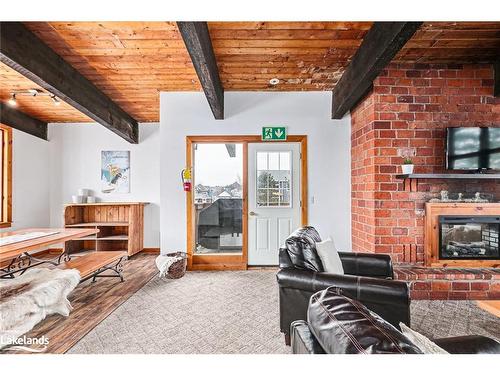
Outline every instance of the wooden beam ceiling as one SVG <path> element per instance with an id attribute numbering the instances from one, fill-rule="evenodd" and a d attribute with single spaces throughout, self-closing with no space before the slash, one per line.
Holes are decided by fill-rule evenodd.
<path id="1" fill-rule="evenodd" d="M 138 143 L 139 132 L 137 121 L 128 114 L 103 93 L 94 85 L 25 27 L 22 23 L 14 22 L 0 22 L 0 61 L 23 75 L 40 86 L 131 143 Z"/>
<path id="2" fill-rule="evenodd" d="M 366 35 L 361 45 L 354 56 L 350 64 L 333 90 L 332 107 L 332 118 L 339 119 L 343 117 L 366 93 L 372 85 L 373 81 L 379 74 L 392 60 L 399 51 L 413 35 L 420 26 L 421 22 L 376 22 Z"/>
<path id="3" fill-rule="evenodd" d="M 5 104 L 0 101 L 0 123 L 9 126 L 13 128 L 27 133 L 47 141 L 48 128 L 47 123 L 32 117 L 14 108 L 12 108 Z"/>
<path id="4" fill-rule="evenodd" d="M 201 86 L 176 22 L 26 22 L 25 26 L 101 91 L 135 119 L 141 122 L 159 122 L 159 91 L 201 91 Z M 221 81 L 224 91 L 328 91 L 333 90 L 371 27 L 372 22 L 209 22 L 208 26 Z M 393 59 L 397 63 L 447 64 L 492 63 L 497 59 L 500 48 L 500 22 L 425 22 Z M 19 110 L 47 122 L 91 122 L 90 118 L 65 103 L 55 107 L 48 98 L 19 97 Z M 15 75 L 4 73 L 0 63 L 0 100 L 5 101 L 16 87 L 21 89 L 40 88 L 27 78 L 7 67 Z M 270 78 L 278 78 L 281 82 L 275 86 L 269 84 Z"/>
<path id="5" fill-rule="evenodd" d="M 414 35 L 394 58 L 395 62 L 411 63 L 440 64 L 450 64 L 491 63 L 498 58 L 500 49 L 500 22 L 424 22 Z"/>
<path id="6" fill-rule="evenodd" d="M 87 123 L 94 121 L 68 104 L 62 101 L 56 106 L 49 96 L 42 96 L 16 95 L 17 105 L 16 109 L 30 116 L 48 123 L 73 123 L 78 122 Z M 36 90 L 40 92 L 46 92 L 43 88 L 33 82 L 18 72 L 4 64 L 0 63 L 0 101 L 6 102 L 10 99 L 12 92 L 27 92 L 30 90 Z"/>
<path id="7" fill-rule="evenodd" d="M 216 119 L 224 119 L 224 90 L 221 81 L 207 24 L 206 22 L 177 22 L 178 27 L 190 56 L 206 97 L 215 118 Z"/>
<path id="8" fill-rule="evenodd" d="M 338 80 L 362 41 L 364 36 L 371 26 L 372 22 L 209 22 L 208 25 L 221 78 L 226 91 L 314 91 L 331 90 Z M 279 78 L 279 85 L 271 85 L 269 81 L 273 78 Z"/>
<path id="9" fill-rule="evenodd" d="M 189 55 L 175 22 L 28 22 L 24 24 L 64 59 L 139 122 L 159 122 L 159 91 L 200 91 L 201 87 Z"/>

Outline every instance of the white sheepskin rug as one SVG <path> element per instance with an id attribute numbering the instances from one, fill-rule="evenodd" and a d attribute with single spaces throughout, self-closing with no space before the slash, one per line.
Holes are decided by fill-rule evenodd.
<path id="1" fill-rule="evenodd" d="M 72 309 L 67 295 L 79 284 L 81 274 L 76 270 L 67 270 L 40 268 L 33 268 L 28 270 L 22 275 L 13 279 L 0 280 L 0 349 L 16 338 L 29 331 L 38 323 L 51 314 L 60 314 L 67 317 Z"/>

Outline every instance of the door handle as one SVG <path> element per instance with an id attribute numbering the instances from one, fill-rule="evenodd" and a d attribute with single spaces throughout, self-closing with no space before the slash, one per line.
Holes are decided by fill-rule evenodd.
<path id="1" fill-rule="evenodd" d="M 257 213 L 256 213 L 252 211 L 250 211 L 249 214 L 249 216 L 257 216 Z"/>

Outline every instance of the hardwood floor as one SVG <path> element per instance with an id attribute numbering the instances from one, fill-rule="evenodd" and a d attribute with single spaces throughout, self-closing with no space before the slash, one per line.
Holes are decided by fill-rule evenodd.
<path id="1" fill-rule="evenodd" d="M 158 272 L 154 262 L 156 255 L 148 254 L 137 254 L 126 262 L 124 268 L 124 283 L 120 282 L 118 278 L 100 278 L 93 284 L 88 281 L 81 284 L 72 292 L 70 299 L 73 309 L 69 317 L 63 317 L 59 315 L 53 315 L 47 318 L 36 326 L 25 336 L 30 337 L 40 337 L 44 334 L 50 341 L 45 353 L 61 354 L 67 351 L 126 300 L 146 284 Z"/>
<path id="2" fill-rule="evenodd" d="M 476 301 L 477 305 L 484 310 L 500 318 L 500 300 L 485 300 L 481 301 Z"/>

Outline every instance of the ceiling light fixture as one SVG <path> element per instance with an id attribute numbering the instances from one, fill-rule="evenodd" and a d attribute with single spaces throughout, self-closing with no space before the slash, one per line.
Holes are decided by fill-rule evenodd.
<path id="1" fill-rule="evenodd" d="M 8 105 L 12 107 L 16 107 L 17 105 L 16 95 L 17 94 L 13 93 L 11 94 L 11 98 L 7 101 Z"/>
<path id="2" fill-rule="evenodd" d="M 17 106 L 17 96 L 24 96 L 37 97 L 41 96 L 50 97 L 50 98 L 55 106 L 59 106 L 61 104 L 61 100 L 55 95 L 51 93 L 43 91 L 44 90 L 38 89 L 28 89 L 24 90 L 19 90 L 13 91 L 10 93 L 11 97 L 7 102 L 7 104 L 13 107 Z"/>
<path id="3" fill-rule="evenodd" d="M 269 82 L 271 85 L 275 85 L 279 84 L 280 80 L 277 78 L 273 78 L 269 80 Z"/>
<path id="4" fill-rule="evenodd" d="M 60 103 L 59 97 L 58 99 L 55 95 L 52 95 L 50 96 L 55 106 L 56 104 L 56 106 L 60 105 L 61 101 Z"/>

